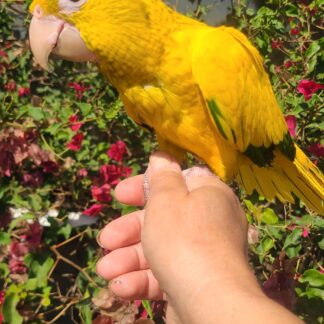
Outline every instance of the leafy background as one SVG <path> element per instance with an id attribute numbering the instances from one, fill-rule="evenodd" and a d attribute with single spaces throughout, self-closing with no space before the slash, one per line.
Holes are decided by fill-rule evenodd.
<path id="1" fill-rule="evenodd" d="M 27 8 L 29 1 L 0 1 L 0 253 L 0 323 L 132 323 L 163 323 L 164 304 L 160 302 L 135 301 L 131 303 L 118 300 L 106 290 L 107 284 L 95 274 L 95 265 L 97 258 L 110 251 L 102 251 L 95 242 L 96 232 L 111 220 L 132 210 L 115 202 L 113 190 L 120 179 L 141 172 L 145 169 L 149 154 L 157 148 L 154 136 L 136 126 L 124 112 L 116 91 L 107 84 L 93 65 L 54 61 L 54 73 L 43 72 L 33 61 L 28 45 L 26 30 L 28 23 Z M 286 118 L 291 134 L 313 161 L 323 170 L 324 163 L 323 132 L 323 30 L 323 1 L 273 1 L 236 1 L 230 11 L 225 23 L 237 27 L 246 33 L 265 58 L 265 65 L 271 77 L 273 86 Z M 310 211 L 298 200 L 295 205 L 283 205 L 278 202 L 269 203 L 256 194 L 248 196 L 236 187 L 249 221 L 250 262 L 263 288 L 267 294 L 293 311 L 309 323 L 323 323 L 324 296 L 323 239 L 324 220 Z M 199 2 L 191 16 L 203 20 L 210 7 Z"/>

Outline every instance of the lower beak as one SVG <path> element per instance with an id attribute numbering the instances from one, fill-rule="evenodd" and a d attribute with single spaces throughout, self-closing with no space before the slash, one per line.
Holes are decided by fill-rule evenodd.
<path id="1" fill-rule="evenodd" d="M 77 62 L 92 61 L 96 61 L 96 57 L 86 46 L 80 35 L 79 31 L 73 26 L 64 22 L 64 21 L 53 16 L 44 16 L 41 8 L 39 5 L 35 7 L 29 30 L 30 46 L 36 60 L 43 68 L 48 70 L 49 68 L 48 60 L 51 53 L 64 59 Z"/>

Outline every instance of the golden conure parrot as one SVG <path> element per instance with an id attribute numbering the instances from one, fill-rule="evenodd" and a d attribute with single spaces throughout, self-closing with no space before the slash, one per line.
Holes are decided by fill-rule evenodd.
<path id="1" fill-rule="evenodd" d="M 95 61 L 107 79 L 118 91 L 128 114 L 137 124 L 155 131 L 161 149 L 180 159 L 189 151 L 202 159 L 222 180 L 227 181 L 234 178 L 250 194 L 254 189 L 271 201 L 276 197 L 282 201 L 294 202 L 293 192 L 311 209 L 321 214 L 324 212 L 324 176 L 319 170 L 294 143 L 289 133 L 283 115 L 274 95 L 268 76 L 264 69 L 262 59 L 258 51 L 240 31 L 230 27 L 212 27 L 175 12 L 160 0 L 33 0 L 30 9 L 33 16 L 30 27 L 30 44 L 35 57 L 40 65 L 47 69 L 50 53 L 71 61 Z"/>

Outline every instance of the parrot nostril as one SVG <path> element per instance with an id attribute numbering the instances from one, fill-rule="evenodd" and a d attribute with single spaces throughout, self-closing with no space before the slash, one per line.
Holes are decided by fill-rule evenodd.
<path id="1" fill-rule="evenodd" d="M 41 18 L 43 15 L 43 11 L 40 5 L 36 5 L 34 9 L 33 14 L 36 18 Z"/>

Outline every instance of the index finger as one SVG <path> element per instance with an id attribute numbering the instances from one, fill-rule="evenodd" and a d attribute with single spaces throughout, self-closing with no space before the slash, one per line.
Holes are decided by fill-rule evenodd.
<path id="1" fill-rule="evenodd" d="M 118 184 L 115 189 L 115 196 L 118 201 L 124 204 L 130 205 L 133 206 L 144 206 L 145 202 L 143 189 L 144 175 L 138 175 L 133 177 L 125 179 Z"/>

